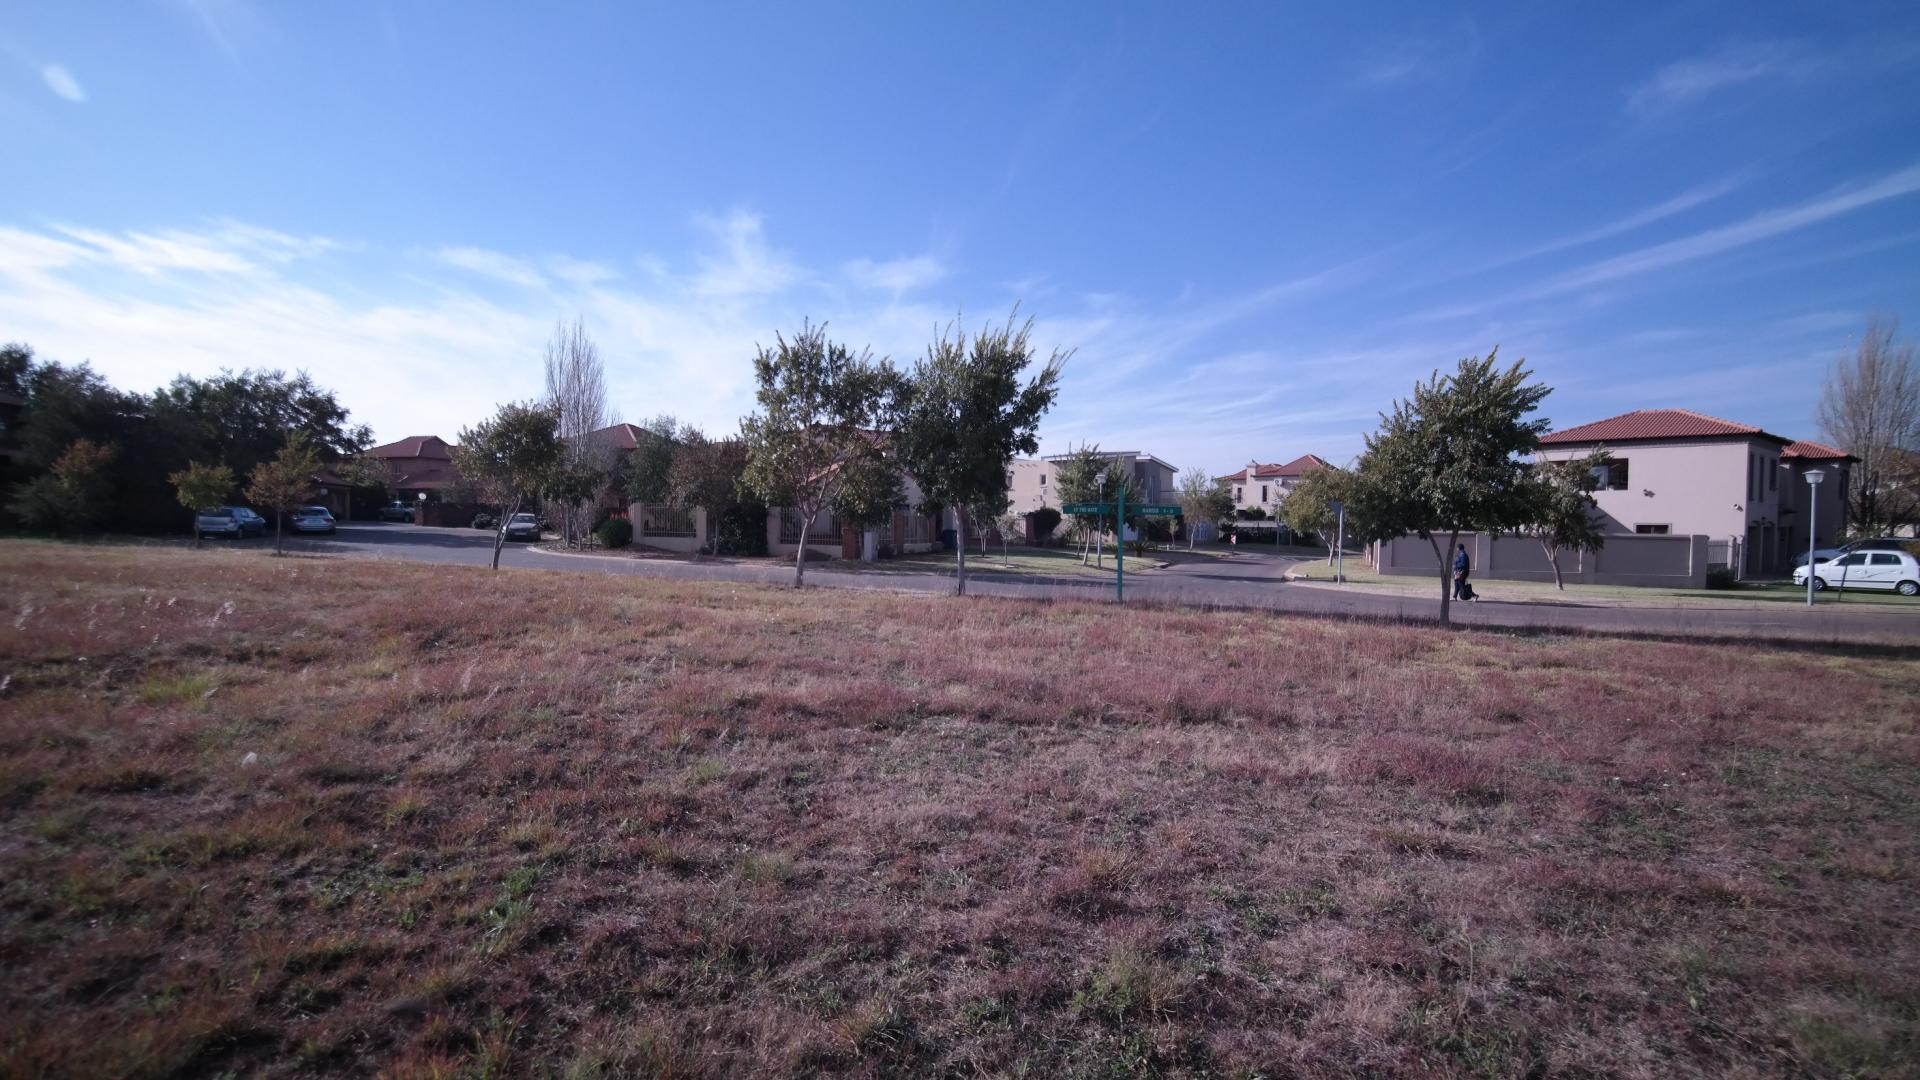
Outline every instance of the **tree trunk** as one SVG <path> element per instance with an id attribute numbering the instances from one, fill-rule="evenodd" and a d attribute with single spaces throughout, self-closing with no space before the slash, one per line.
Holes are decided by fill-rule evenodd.
<path id="1" fill-rule="evenodd" d="M 966 517 L 959 507 L 954 507 L 954 530 L 960 539 L 959 543 L 954 545 L 954 553 L 960 556 L 960 577 L 954 578 L 954 596 L 966 596 Z"/>
<path id="2" fill-rule="evenodd" d="M 796 571 L 793 588 L 798 589 L 803 587 L 806 550 L 808 537 L 813 523 L 819 512 L 803 516 L 796 556 Z"/>
<path id="3" fill-rule="evenodd" d="M 491 567 L 494 571 L 498 570 L 507 525 L 519 511 L 520 505 L 517 501 L 512 506 L 511 510 L 505 512 L 500 520 L 496 524 L 496 535 L 493 547 Z"/>
<path id="4" fill-rule="evenodd" d="M 195 550 L 200 550 L 203 546 L 203 535 L 198 526 L 198 511 L 193 511 L 194 515 L 192 521 L 192 526 Z"/>
<path id="5" fill-rule="evenodd" d="M 1430 534 L 1428 540 L 1433 545 L 1440 565 L 1441 603 L 1439 620 L 1443 625 L 1450 624 L 1450 607 L 1452 588 L 1452 556 L 1456 549 L 1459 532 L 1456 528 L 1449 535 L 1449 539 L 1443 551 L 1438 543 L 1437 537 Z"/>
<path id="6" fill-rule="evenodd" d="M 276 513 L 276 534 L 275 555 L 279 556 L 284 554 L 283 547 L 283 533 L 285 512 L 281 511 Z"/>
<path id="7" fill-rule="evenodd" d="M 1558 546 L 1543 542 L 1543 546 L 1554 575 L 1557 590 L 1564 591 L 1564 583 L 1561 570 L 1557 560 Z"/>

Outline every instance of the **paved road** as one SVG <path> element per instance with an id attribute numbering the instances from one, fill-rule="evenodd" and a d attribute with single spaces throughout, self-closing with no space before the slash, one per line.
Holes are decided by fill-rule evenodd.
<path id="1" fill-rule="evenodd" d="M 1453 619 L 1464 625 L 1517 628 L 1561 628 L 1640 633 L 1862 642 L 1909 646 L 1920 645 L 1920 603 L 1911 610 L 1886 606 L 1841 609 L 1829 604 L 1809 610 L 1793 605 L 1755 602 L 1750 609 L 1641 605 L 1628 607 L 1533 599 L 1513 602 L 1490 601 L 1453 607 Z M 1225 559 L 1195 560 L 1128 581 L 1127 600 L 1198 606 L 1246 608 L 1391 619 L 1435 619 L 1439 600 L 1284 583 L 1281 575 L 1300 558 L 1246 551 Z M 289 546 L 312 552 L 484 567 L 491 558 L 491 532 L 394 524 L 356 523 L 342 526 L 337 536 L 290 539 Z M 559 555 L 511 544 L 502 554 L 502 568 L 551 570 L 785 585 L 791 582 L 792 566 L 754 563 L 691 563 L 674 559 L 640 560 L 617 556 Z M 1112 585 L 1058 578 L 1046 578 L 971 573 L 969 589 L 983 595 L 1111 601 Z M 952 575 L 834 570 L 831 563 L 808 567 L 808 585 L 935 592 L 952 590 Z"/>

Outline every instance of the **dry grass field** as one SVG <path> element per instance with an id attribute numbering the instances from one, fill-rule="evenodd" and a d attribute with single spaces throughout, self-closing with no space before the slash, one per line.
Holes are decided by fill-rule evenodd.
<path id="1" fill-rule="evenodd" d="M 1913 655 L 1467 632 L 1259 615 L 767 588 L 316 559 L 0 542 L 0 1076 L 781 1076 L 1911 1075 L 1920 1049 L 1920 664 Z"/>

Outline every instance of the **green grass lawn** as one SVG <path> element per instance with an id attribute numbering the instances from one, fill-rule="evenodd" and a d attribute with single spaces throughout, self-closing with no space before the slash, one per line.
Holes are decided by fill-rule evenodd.
<path id="1" fill-rule="evenodd" d="M 1701 590 L 1655 587 L 1607 586 L 1569 583 L 1563 592 L 1549 582 L 1473 579 L 1476 593 L 1488 600 L 1585 601 L 1612 604 L 1646 603 L 1667 606 L 1739 606 L 1751 603 L 1805 604 L 1805 588 L 1781 583 L 1748 584 L 1725 590 Z M 1347 585 L 1374 591 L 1417 596 L 1437 595 L 1439 587 L 1435 578 L 1421 575 L 1382 575 L 1368 566 L 1363 558 L 1347 557 L 1342 573 Z M 1816 604 L 1845 604 L 1920 611 L 1920 598 L 1906 598 L 1890 591 L 1849 590 L 1843 594 L 1831 589 L 1816 596 Z M 1334 570 L 1322 560 L 1300 565 L 1289 573 L 1290 580 L 1331 584 Z"/>

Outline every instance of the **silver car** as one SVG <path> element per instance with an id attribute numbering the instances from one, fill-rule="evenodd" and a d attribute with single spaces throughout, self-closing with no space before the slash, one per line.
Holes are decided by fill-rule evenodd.
<path id="1" fill-rule="evenodd" d="M 263 535 L 267 527 L 266 519 L 250 508 L 242 506 L 233 506 L 225 508 L 232 511 L 235 518 L 240 521 L 243 535 Z"/>
<path id="2" fill-rule="evenodd" d="M 328 509 L 318 506 L 301 506 L 290 516 L 289 523 L 295 533 L 311 533 L 332 534 L 336 532 L 335 520 Z"/>
<path id="3" fill-rule="evenodd" d="M 220 536 L 239 540 L 246 532 L 245 526 L 232 507 L 215 507 L 198 510 L 196 517 L 196 530 L 198 537 Z"/>
<path id="4" fill-rule="evenodd" d="M 506 540 L 539 541 L 541 534 L 541 530 L 536 516 L 531 513 L 521 513 L 513 516 L 502 528 L 502 534 Z"/>

